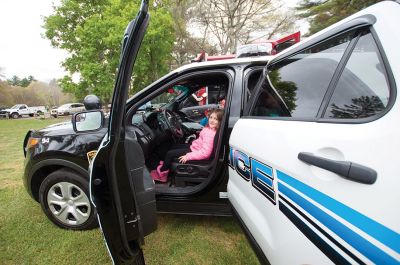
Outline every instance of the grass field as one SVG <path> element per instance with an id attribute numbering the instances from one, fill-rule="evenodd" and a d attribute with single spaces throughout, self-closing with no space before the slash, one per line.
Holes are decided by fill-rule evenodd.
<path id="1" fill-rule="evenodd" d="M 96 229 L 90 231 L 80 232 L 69 231 L 58 228 L 47 219 L 41 209 L 39 204 L 29 197 L 22 184 L 23 164 L 23 156 L 22 145 L 25 134 L 28 129 L 38 129 L 58 121 L 54 119 L 46 120 L 28 119 L 24 120 L 0 120 L 0 264 L 111 264 L 100 230 Z M 166 215 L 158 215 L 158 230 L 145 239 L 144 253 L 147 264 L 258 264 L 257 259 L 236 222 L 232 218 L 198 217 Z"/>

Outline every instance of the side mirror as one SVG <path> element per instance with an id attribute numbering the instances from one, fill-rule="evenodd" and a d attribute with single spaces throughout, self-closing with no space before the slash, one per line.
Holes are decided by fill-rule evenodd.
<path id="1" fill-rule="evenodd" d="M 102 111 L 98 110 L 93 111 L 78 112 L 72 116 L 72 120 L 73 128 L 75 132 L 82 132 L 93 131 L 98 130 L 103 127 L 104 121 L 104 115 Z"/>

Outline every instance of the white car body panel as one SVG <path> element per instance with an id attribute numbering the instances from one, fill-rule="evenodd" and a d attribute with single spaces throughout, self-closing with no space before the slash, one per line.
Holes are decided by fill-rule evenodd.
<path id="1" fill-rule="evenodd" d="M 331 264 L 332 260 L 327 257 L 321 249 L 323 244 L 337 252 L 343 259 L 352 264 L 357 262 L 385 264 L 400 264 L 400 195 L 398 191 L 400 184 L 399 171 L 400 159 L 396 151 L 400 149 L 400 114 L 399 105 L 397 101 L 383 117 L 362 124 L 325 123 L 267 119 L 240 119 L 236 124 L 231 134 L 230 143 L 231 148 L 242 152 L 252 159 L 259 161 L 272 168 L 272 188 L 276 198 L 269 199 L 256 189 L 252 180 L 247 181 L 233 168 L 229 168 L 228 197 L 234 208 L 268 259 L 273 264 Z M 382 46 L 397 85 L 400 84 L 400 53 L 398 47 L 400 36 L 398 28 L 400 24 L 400 4 L 393 2 L 384 2 L 368 8 L 329 28 L 363 15 L 371 14 L 378 18 L 373 28 Z M 318 156 L 334 160 L 349 161 L 364 165 L 377 171 L 377 181 L 371 185 L 351 181 L 329 171 L 302 162 L 298 158 L 299 152 L 308 152 Z M 293 212 L 301 222 L 304 229 L 310 229 L 321 238 L 320 245 L 313 244 L 283 212 L 279 207 L 299 210 Z M 308 41 L 306 40 L 288 49 L 288 51 Z M 239 167 L 244 163 L 238 161 Z M 317 226 L 310 225 L 313 221 Z"/>
<path id="2" fill-rule="evenodd" d="M 26 105 L 27 104 L 17 104 L 12 107 L 8 109 L 5 109 L 2 111 L 3 115 L 6 115 L 6 112 L 8 115 L 12 115 L 13 113 L 17 113 L 19 116 L 32 115 L 36 113 L 35 110 L 34 110 Z"/>
<path id="3" fill-rule="evenodd" d="M 81 111 L 85 111 L 85 108 L 83 104 L 79 103 L 68 103 L 70 104 L 65 104 L 56 109 L 57 113 L 54 114 L 61 115 L 68 115 L 76 113 Z M 78 105 L 80 106 L 77 106 Z M 52 112 L 53 114 L 53 111 Z"/>

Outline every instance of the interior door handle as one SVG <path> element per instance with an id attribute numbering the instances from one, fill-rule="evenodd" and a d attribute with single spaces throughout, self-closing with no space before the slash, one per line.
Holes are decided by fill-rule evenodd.
<path id="1" fill-rule="evenodd" d="M 313 155 L 312 153 L 300 152 L 298 155 L 298 159 L 308 164 L 316 166 L 327 170 L 335 173 L 349 180 L 350 180 L 365 184 L 372 184 L 376 181 L 377 177 L 377 172 L 373 169 L 367 167 L 350 161 L 341 161 L 333 160 Z"/>

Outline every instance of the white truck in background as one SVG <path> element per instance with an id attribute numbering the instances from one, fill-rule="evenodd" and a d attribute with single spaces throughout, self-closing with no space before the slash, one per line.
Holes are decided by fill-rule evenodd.
<path id="1" fill-rule="evenodd" d="M 17 104 L 12 107 L 8 109 L 5 109 L 0 112 L 0 117 L 3 117 L 17 119 L 24 116 L 28 116 L 32 117 L 35 115 L 39 115 L 43 113 L 47 112 L 46 108 L 43 106 L 28 107 L 26 104 Z"/>

